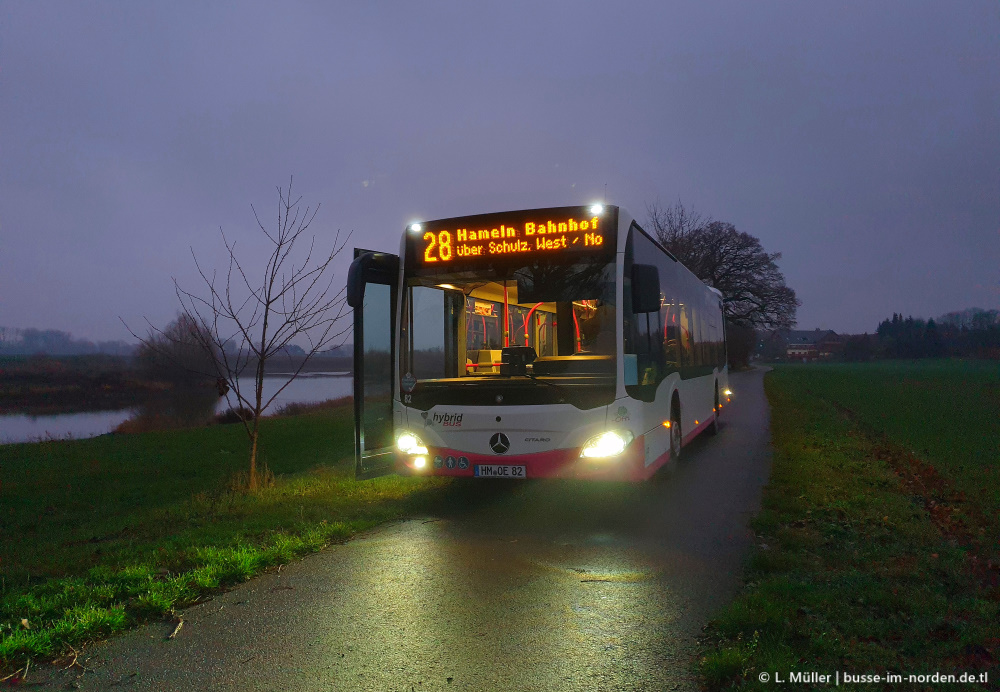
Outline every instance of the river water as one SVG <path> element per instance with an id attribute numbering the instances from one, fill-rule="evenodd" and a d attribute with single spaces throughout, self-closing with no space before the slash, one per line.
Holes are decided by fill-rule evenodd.
<path id="1" fill-rule="evenodd" d="M 80 439 L 105 434 L 136 413 L 133 408 L 111 411 L 83 412 L 40 416 L 31 416 L 19 414 L 0 415 L 0 444 L 36 441 L 48 439 Z M 317 372 L 299 375 L 286 387 L 265 412 L 270 413 L 289 403 L 313 403 L 352 395 L 352 379 L 348 373 Z M 267 376 L 264 380 L 263 396 L 265 401 L 287 381 L 287 377 Z M 241 379 L 240 386 L 245 396 L 253 391 L 253 381 Z M 216 405 L 216 412 L 223 412 L 230 406 L 223 397 Z M 232 403 L 236 404 L 236 396 L 231 396 Z"/>

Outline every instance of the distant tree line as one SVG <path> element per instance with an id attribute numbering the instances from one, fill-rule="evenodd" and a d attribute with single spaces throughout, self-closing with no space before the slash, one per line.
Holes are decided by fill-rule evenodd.
<path id="1" fill-rule="evenodd" d="M 936 319 L 924 320 L 910 316 L 905 318 L 897 313 L 881 322 L 873 335 L 866 334 L 849 336 L 844 344 L 843 359 L 849 361 L 861 361 L 879 358 L 902 359 L 946 357 L 962 357 L 1000 359 L 1000 311 L 972 308 L 963 311 L 949 313 Z"/>
<path id="2" fill-rule="evenodd" d="M 168 383 L 176 387 L 197 387 L 217 380 L 213 355 L 202 348 L 202 342 L 206 335 L 206 328 L 190 316 L 182 313 L 164 329 L 151 329 L 147 338 L 142 341 L 135 355 L 135 363 L 141 373 L 149 380 Z"/>
<path id="3" fill-rule="evenodd" d="M 134 353 L 136 345 L 119 340 L 94 342 L 84 339 L 74 339 L 70 333 L 57 330 L 44 330 L 31 328 L 21 329 L 0 326 L 0 355 L 35 355 L 40 354 L 56 356 L 68 356 L 102 354 L 128 356 Z"/>
<path id="4" fill-rule="evenodd" d="M 74 338 L 71 333 L 58 330 L 29 328 L 23 329 L 0 326 L 0 355 L 29 356 L 45 355 L 58 357 L 67 356 L 100 355 L 100 354 L 150 360 L 149 353 L 142 350 L 141 343 L 131 343 L 121 340 L 94 341 Z M 347 344 L 320 351 L 315 355 L 321 358 L 350 358 L 352 354 L 352 344 Z M 306 352 L 300 345 L 290 344 L 284 348 L 283 353 L 293 357 L 305 356 Z M 171 323 L 174 328 L 183 331 L 183 326 Z"/>

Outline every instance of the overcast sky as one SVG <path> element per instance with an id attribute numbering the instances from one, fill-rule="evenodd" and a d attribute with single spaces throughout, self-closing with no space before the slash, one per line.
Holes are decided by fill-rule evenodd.
<path id="1" fill-rule="evenodd" d="M 276 191 L 292 174 L 305 202 L 323 204 L 313 230 L 328 244 L 337 229 L 354 232 L 352 245 L 395 251 L 407 221 L 503 210 L 584 203 L 606 197 L 642 219 L 647 203 L 676 201 L 759 237 L 767 250 L 784 253 L 779 265 L 802 301 L 798 327 L 870 332 L 893 311 L 927 317 L 972 306 L 1000 308 L 1000 5 L 995 0 L 947 2 L 509 2 L 498 3 L 358 2 L 354 3 L 48 2 L 0 2 L 0 326 L 58 328 L 89 339 L 129 338 L 118 318 L 141 327 L 143 316 L 163 325 L 177 312 L 171 277 L 196 289 L 190 246 L 208 266 L 223 266 L 219 226 L 245 247 L 249 265 L 259 256 L 250 204 L 272 217 Z M 346 280 L 347 252 L 337 280 Z"/>

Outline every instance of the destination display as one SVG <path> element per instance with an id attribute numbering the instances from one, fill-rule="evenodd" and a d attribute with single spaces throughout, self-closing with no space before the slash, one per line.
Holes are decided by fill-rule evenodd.
<path id="1" fill-rule="evenodd" d="M 617 209 L 613 207 L 593 206 L 589 207 L 570 207 L 486 215 L 415 224 L 408 229 L 407 237 L 411 265 L 429 269 L 521 258 L 526 260 L 532 256 L 551 256 L 604 255 L 615 251 Z"/>

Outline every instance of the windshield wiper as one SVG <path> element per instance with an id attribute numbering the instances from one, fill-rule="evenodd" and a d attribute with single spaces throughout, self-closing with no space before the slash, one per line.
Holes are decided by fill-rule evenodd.
<path id="1" fill-rule="evenodd" d="M 569 392 L 568 388 L 563 385 L 558 384 L 544 380 L 538 379 L 538 376 L 531 374 L 526 374 L 526 376 L 534 382 L 539 384 L 543 384 L 557 389 L 564 392 Z"/>

